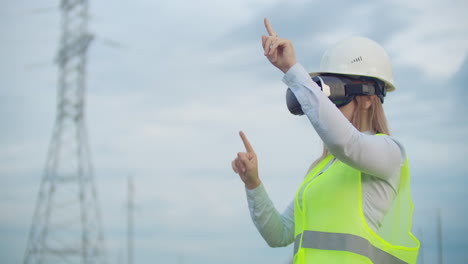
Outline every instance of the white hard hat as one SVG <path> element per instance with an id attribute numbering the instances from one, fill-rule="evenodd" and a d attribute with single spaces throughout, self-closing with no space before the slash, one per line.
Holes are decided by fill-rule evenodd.
<path id="1" fill-rule="evenodd" d="M 391 91 L 395 90 L 393 79 L 392 69 L 389 57 L 385 50 L 376 42 L 367 38 L 361 37 L 351 37 L 340 42 L 325 52 L 322 58 L 319 72 L 310 73 L 311 76 L 316 76 L 326 74 L 335 74 L 353 76 L 362 76 L 375 78 L 384 82 L 387 91 Z"/>

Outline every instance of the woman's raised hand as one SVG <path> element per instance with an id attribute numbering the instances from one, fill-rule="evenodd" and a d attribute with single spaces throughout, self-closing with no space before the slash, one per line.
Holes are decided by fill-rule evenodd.
<path id="1" fill-rule="evenodd" d="M 241 131 L 239 134 L 245 146 L 246 152 L 239 152 L 236 157 L 232 162 L 232 167 L 234 171 L 239 175 L 241 179 L 245 184 L 246 188 L 253 189 L 259 186 L 261 182 L 258 175 L 258 164 L 256 155 L 252 147 L 245 134 Z"/>
<path id="2" fill-rule="evenodd" d="M 286 39 L 279 38 L 276 32 L 274 31 L 267 18 L 265 18 L 264 21 L 265 26 L 269 36 L 262 35 L 262 43 L 264 51 L 264 54 L 272 64 L 278 68 L 284 73 L 285 73 L 296 63 L 296 59 L 293 46 L 291 41 Z"/>

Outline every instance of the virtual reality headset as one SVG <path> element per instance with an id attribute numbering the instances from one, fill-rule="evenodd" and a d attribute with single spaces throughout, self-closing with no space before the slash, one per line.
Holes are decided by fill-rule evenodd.
<path id="1" fill-rule="evenodd" d="M 331 75 L 312 76 L 313 81 L 318 84 L 324 94 L 338 107 L 344 106 L 352 101 L 356 95 L 377 95 L 383 103 L 386 92 L 385 86 L 383 82 L 370 77 L 355 77 L 357 78 Z M 290 112 L 295 115 L 304 115 L 302 108 L 295 95 L 289 87 L 286 94 L 286 102 Z"/>

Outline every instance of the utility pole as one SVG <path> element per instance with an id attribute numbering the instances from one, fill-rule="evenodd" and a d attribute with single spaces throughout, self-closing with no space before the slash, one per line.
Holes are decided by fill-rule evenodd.
<path id="1" fill-rule="evenodd" d="M 127 243 L 128 249 L 127 258 L 128 256 L 127 264 L 133 264 L 133 217 L 134 203 L 133 199 L 134 193 L 134 188 L 132 179 L 129 175 L 128 180 L 128 193 L 127 214 Z"/>
<path id="2" fill-rule="evenodd" d="M 56 60 L 59 67 L 57 111 L 55 124 L 37 200 L 23 263 L 30 264 L 68 263 L 91 264 L 105 263 L 102 228 L 101 220 L 93 174 L 84 119 L 87 51 L 93 37 L 88 31 L 88 0 L 62 0 L 60 6 L 62 18 L 60 45 Z"/>
<path id="3" fill-rule="evenodd" d="M 420 241 L 419 259 L 419 262 L 417 263 L 424 264 L 424 246 L 425 242 L 424 241 L 423 233 L 422 229 L 419 229 L 419 233 L 420 237 L 419 241 Z"/>
<path id="4" fill-rule="evenodd" d="M 441 212 L 440 208 L 438 208 L 437 213 L 437 228 L 438 246 L 438 250 L 439 264 L 443 264 L 443 245 L 442 238 L 443 240 L 442 231 L 442 227 Z"/>

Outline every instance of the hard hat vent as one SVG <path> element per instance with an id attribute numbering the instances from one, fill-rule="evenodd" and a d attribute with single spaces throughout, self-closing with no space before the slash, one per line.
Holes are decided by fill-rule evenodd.
<path id="1" fill-rule="evenodd" d="M 363 60 L 361 56 L 358 57 L 354 59 L 349 63 L 352 63 L 361 62 Z"/>

